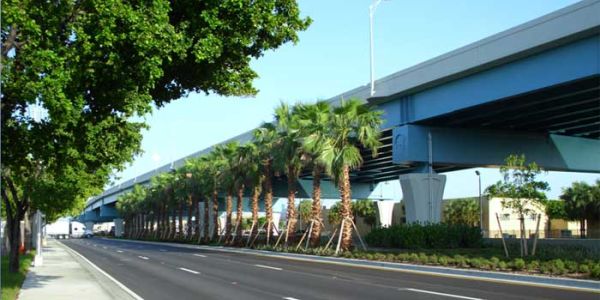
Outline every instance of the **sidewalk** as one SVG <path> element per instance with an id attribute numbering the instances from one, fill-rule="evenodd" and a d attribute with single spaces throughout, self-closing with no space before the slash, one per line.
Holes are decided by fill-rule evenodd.
<path id="1" fill-rule="evenodd" d="M 30 268 L 17 299 L 24 300 L 35 300 L 42 299 L 46 300 L 61 299 L 79 299 L 94 300 L 117 299 L 134 299 L 109 278 L 96 269 L 89 263 L 77 255 L 71 250 L 57 241 L 49 239 L 47 247 L 44 247 L 43 258 L 43 265 Z"/>

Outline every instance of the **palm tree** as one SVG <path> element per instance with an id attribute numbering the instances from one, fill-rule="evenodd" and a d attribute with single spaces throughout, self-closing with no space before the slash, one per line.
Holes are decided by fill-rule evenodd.
<path id="1" fill-rule="evenodd" d="M 244 145 L 244 151 L 242 151 L 242 155 L 243 165 L 245 166 L 246 174 L 246 185 L 252 193 L 251 198 L 252 223 L 253 227 L 250 234 L 252 237 L 258 230 L 258 222 L 259 198 L 262 191 L 262 186 L 264 179 L 260 154 L 258 148 L 255 143 L 251 142 Z"/>
<path id="2" fill-rule="evenodd" d="M 223 161 L 219 179 L 220 185 L 223 186 L 226 193 L 226 214 L 225 237 L 225 242 L 230 239 L 232 232 L 232 220 L 233 198 L 233 194 L 236 187 L 235 169 L 234 168 L 235 154 L 239 146 L 237 142 L 233 142 L 225 145 L 220 145 L 216 147 L 214 151 L 219 159 Z"/>
<path id="3" fill-rule="evenodd" d="M 159 239 L 169 239 L 174 229 L 174 222 L 169 222 L 170 217 L 173 205 L 173 189 L 174 177 L 172 173 L 162 173 L 152 178 L 152 185 L 156 190 L 159 201 L 158 202 L 160 207 L 161 213 L 159 230 L 160 232 Z"/>
<path id="4" fill-rule="evenodd" d="M 366 106 L 362 105 L 359 99 L 351 99 L 342 102 L 340 106 L 335 108 L 331 116 L 329 128 L 319 159 L 325 166 L 325 171 L 336 181 L 341 197 L 341 213 L 343 224 L 341 250 L 349 250 L 352 244 L 352 226 L 350 222 L 344 222 L 344 220 L 351 220 L 352 215 L 351 206 L 351 196 L 350 171 L 361 166 L 363 161 L 359 147 L 370 149 L 373 156 L 377 156 L 377 149 L 381 144 L 379 140 L 380 134 L 379 127 L 382 123 L 381 111 L 372 111 Z"/>
<path id="5" fill-rule="evenodd" d="M 275 110 L 276 127 L 277 133 L 277 145 L 275 153 L 275 167 L 285 173 L 287 178 L 288 190 L 287 221 L 285 243 L 293 239 L 295 235 L 297 219 L 295 206 L 295 196 L 297 189 L 296 185 L 303 165 L 303 148 L 301 138 L 301 133 L 296 118 L 287 104 L 283 103 Z"/>
<path id="6" fill-rule="evenodd" d="M 262 164 L 264 180 L 264 190 L 265 214 L 267 225 L 267 230 L 266 232 L 267 236 L 266 240 L 267 246 L 270 242 L 270 238 L 272 234 L 273 216 L 272 205 L 273 193 L 272 184 L 273 152 L 275 145 L 277 134 L 274 124 L 269 123 L 265 123 L 253 132 L 254 138 L 254 143 L 256 144 L 259 158 Z"/>
<path id="7" fill-rule="evenodd" d="M 213 239 L 218 237 L 219 233 L 218 199 L 219 184 L 219 180 L 224 169 L 225 162 L 217 151 L 212 151 L 207 155 L 200 157 L 201 165 L 201 170 L 204 172 L 205 176 L 203 176 L 204 182 L 203 187 L 207 190 L 208 198 L 212 199 L 213 225 L 213 232 L 209 235 L 205 235 L 205 242 L 208 242 Z M 205 228 L 204 229 L 206 233 L 209 230 L 208 217 L 204 224 Z M 205 205 L 208 206 L 208 199 Z"/>
<path id="8" fill-rule="evenodd" d="M 331 108 L 328 103 L 320 101 L 314 104 L 306 105 L 298 105 L 294 107 L 294 113 L 297 117 L 297 121 L 301 131 L 303 149 L 309 160 L 312 167 L 312 175 L 313 179 L 312 196 L 311 219 L 315 221 L 310 234 L 311 238 L 310 242 L 313 247 L 317 247 L 320 244 L 321 226 L 322 219 L 321 214 L 321 190 L 320 185 L 321 177 L 324 167 L 320 160 L 318 159 L 323 151 L 323 146 L 328 133 Z"/>

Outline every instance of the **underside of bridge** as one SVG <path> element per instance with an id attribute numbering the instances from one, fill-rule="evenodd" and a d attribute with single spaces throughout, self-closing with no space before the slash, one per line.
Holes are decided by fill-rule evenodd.
<path id="1" fill-rule="evenodd" d="M 422 144 L 418 148 L 420 159 L 412 161 L 407 160 L 400 163 L 394 162 L 394 128 L 382 130 L 381 143 L 378 157 L 373 157 L 370 151 L 363 149 L 362 153 L 365 160 L 362 167 L 352 173 L 352 180 L 358 182 L 378 182 L 397 179 L 399 175 L 420 171 L 428 160 L 427 136 L 422 134 L 432 132 L 433 169 L 435 173 L 440 173 L 475 167 L 482 165 L 492 167 L 500 165 L 502 161 L 495 157 L 495 161 L 480 164 L 476 157 L 483 155 L 484 150 L 488 152 L 486 141 L 482 136 L 486 136 L 495 140 L 508 139 L 514 142 L 503 145 L 505 150 L 522 150 L 515 152 L 507 152 L 499 154 L 501 159 L 510 154 L 523 153 L 532 157 L 538 157 L 542 160 L 552 154 L 550 150 L 539 145 L 535 148 L 529 147 L 522 142 L 532 143 L 537 142 L 550 146 L 547 141 L 565 139 L 584 147 L 576 149 L 576 155 L 582 155 L 591 160 L 586 164 L 588 169 L 569 169 L 576 171 L 598 172 L 599 168 L 592 162 L 594 153 L 597 161 L 600 156 L 600 148 L 596 148 L 600 137 L 600 76 L 596 75 L 551 87 L 495 101 L 442 115 L 411 124 L 414 128 L 421 129 L 420 140 L 411 139 L 407 142 Z M 454 144 L 460 147 L 462 155 L 472 155 L 470 163 L 454 163 L 439 161 L 440 157 L 448 156 L 447 151 L 451 148 L 445 139 L 454 135 L 464 140 L 455 140 Z M 561 167 L 556 164 L 549 164 L 547 170 L 569 170 L 568 166 Z M 469 132 L 476 140 L 477 144 L 467 145 Z M 398 150 L 407 150 L 397 143 Z M 304 177 L 309 178 L 307 171 Z"/>

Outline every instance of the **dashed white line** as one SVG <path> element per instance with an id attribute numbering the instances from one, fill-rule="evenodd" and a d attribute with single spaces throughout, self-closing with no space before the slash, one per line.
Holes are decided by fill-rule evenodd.
<path id="1" fill-rule="evenodd" d="M 194 254 L 194 256 L 196 256 L 206 258 L 206 255 L 198 254 Z"/>
<path id="2" fill-rule="evenodd" d="M 194 274 L 200 274 L 200 272 L 184 268 L 183 268 L 179 267 L 181 268 L 177 268 L 183 271 L 188 272 Z"/>
<path id="3" fill-rule="evenodd" d="M 254 266 L 262 268 L 277 270 L 282 270 L 282 268 L 274 267 L 265 265 L 255 264 Z"/>
<path id="4" fill-rule="evenodd" d="M 168 252 L 168 250 L 163 249 L 159 249 L 160 252 Z"/>
<path id="5" fill-rule="evenodd" d="M 398 289 L 400 290 L 406 290 L 420 293 L 424 293 L 429 294 L 443 296 L 453 298 L 465 299 L 472 300 L 482 300 L 484 299 L 464 296 L 452 294 L 443 293 L 425 290 L 410 288 L 409 288 Z"/>
<path id="6" fill-rule="evenodd" d="M 118 250 L 115 252 L 122 253 L 124 252 L 122 250 Z"/>
<path id="7" fill-rule="evenodd" d="M 146 260 L 150 259 L 149 258 L 144 256 L 137 256 L 140 258 Z"/>
<path id="8" fill-rule="evenodd" d="M 283 297 L 283 299 L 290 300 L 301 300 L 296 298 L 291 297 Z"/>
<path id="9" fill-rule="evenodd" d="M 104 249 L 107 249 L 107 247 L 105 246 L 101 247 Z"/>

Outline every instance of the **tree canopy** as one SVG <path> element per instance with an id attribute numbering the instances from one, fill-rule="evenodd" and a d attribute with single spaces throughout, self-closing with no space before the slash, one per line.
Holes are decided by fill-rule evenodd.
<path id="1" fill-rule="evenodd" d="M 451 224 L 461 224 L 465 225 L 474 226 L 479 223 L 480 215 L 480 210 L 478 202 L 474 199 L 470 198 L 462 198 L 464 199 L 459 199 L 448 201 L 444 209 L 445 222 Z"/>
<path id="2" fill-rule="evenodd" d="M 141 130 L 146 125 L 139 118 L 150 112 L 153 105 L 160 106 L 193 92 L 217 93 L 223 95 L 252 95 L 257 92 L 251 82 L 258 76 L 250 67 L 251 59 L 261 57 L 264 52 L 298 40 L 297 32 L 307 28 L 311 19 L 301 17 L 295 0 L 244 1 L 240 0 L 212 1 L 127 1 L 105 0 L 39 1 L 7 0 L 2 3 L 1 105 L 2 147 L 2 195 L 11 223 L 21 220 L 25 211 L 31 207 L 41 209 L 48 214 L 57 214 L 81 204 L 88 196 L 98 193 L 114 170 L 120 170 L 140 152 Z"/>

